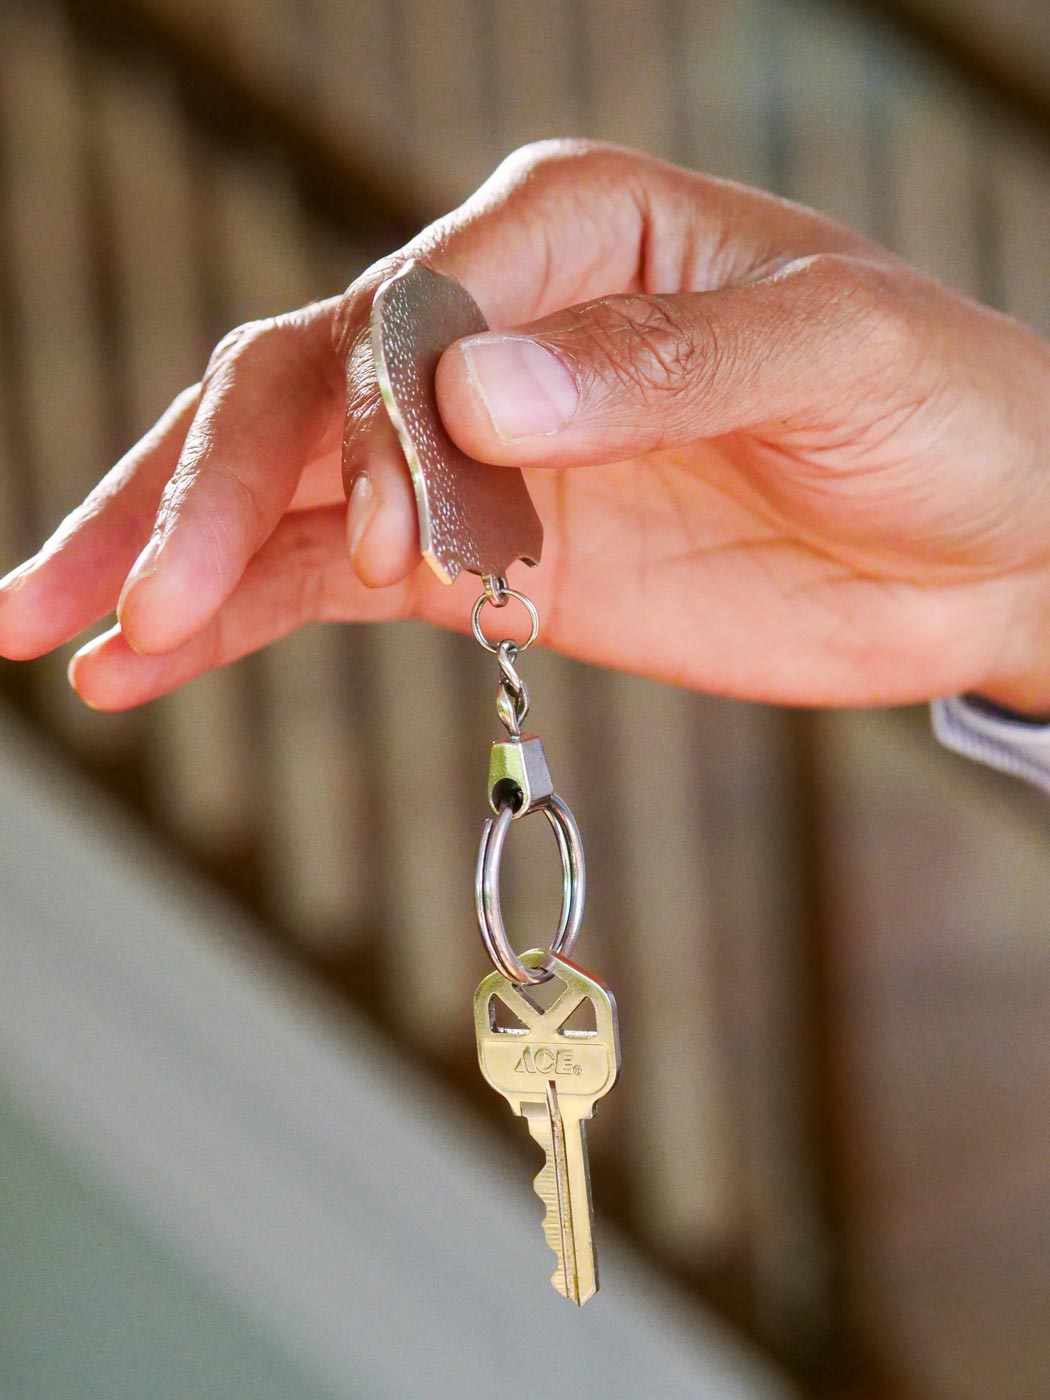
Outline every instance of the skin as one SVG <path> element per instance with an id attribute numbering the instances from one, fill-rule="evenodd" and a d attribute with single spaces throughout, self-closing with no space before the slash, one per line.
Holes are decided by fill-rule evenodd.
<path id="1" fill-rule="evenodd" d="M 730 696 L 797 704 L 877 706 L 972 690 L 1032 714 L 1050 711 L 1050 656 L 1042 642 L 1050 613 L 1050 348 L 1018 324 L 947 289 L 823 215 L 769 195 L 610 148 L 557 141 L 516 152 L 469 201 L 331 300 L 235 330 L 215 350 L 200 384 L 186 391 L 34 556 L 0 584 L 0 653 L 17 660 L 40 656 L 116 611 L 118 623 L 76 653 L 70 680 L 90 706 L 118 710 L 147 700 L 315 620 L 378 620 L 411 616 L 462 629 L 478 580 L 443 587 L 419 561 L 415 508 L 406 469 L 379 399 L 368 342 L 367 315 L 375 287 L 412 255 L 465 283 L 499 333 L 447 351 L 438 367 L 438 404 L 451 436 L 480 461 L 524 467 L 546 532 L 543 567 L 510 574 L 538 603 L 547 645 L 579 658 Z M 510 436 L 493 421 L 476 367 L 509 330 L 551 351 L 571 413 L 563 426 Z"/>

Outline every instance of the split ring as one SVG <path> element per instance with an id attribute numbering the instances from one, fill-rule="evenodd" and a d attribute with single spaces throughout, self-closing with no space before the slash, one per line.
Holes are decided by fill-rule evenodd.
<path id="1" fill-rule="evenodd" d="M 506 601 L 513 598 L 520 602 L 527 610 L 530 620 L 530 632 L 526 641 L 516 645 L 518 654 L 526 651 L 536 640 L 539 634 L 540 625 L 538 612 L 533 602 L 519 591 L 505 587 L 500 595 L 503 601 L 497 603 L 487 590 L 478 596 L 473 606 L 471 614 L 471 626 L 474 638 L 488 653 L 495 654 L 499 653 L 499 643 L 493 644 L 484 634 L 480 621 L 482 610 L 486 603 L 499 608 L 506 606 Z"/>
<path id="2" fill-rule="evenodd" d="M 479 849 L 475 881 L 475 899 L 479 928 L 484 946 L 497 970 L 515 985 L 543 983 L 552 976 L 548 967 L 528 968 L 511 947 L 502 916 L 500 897 L 500 870 L 504 844 L 515 814 L 511 806 L 503 806 L 496 817 L 485 821 Z M 542 811 L 554 831 L 562 867 L 562 902 L 558 928 L 548 952 L 560 956 L 569 956 L 579 935 L 586 892 L 585 863 L 579 830 L 570 808 L 556 795 L 552 795 L 532 811 Z"/>

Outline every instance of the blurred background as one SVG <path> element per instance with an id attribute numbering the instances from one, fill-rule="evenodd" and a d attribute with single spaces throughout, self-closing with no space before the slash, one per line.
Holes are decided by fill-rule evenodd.
<path id="1" fill-rule="evenodd" d="M 132 715 L 92 715 L 66 689 L 62 657 L 0 670 L 0 1394 L 4 1400 L 143 1400 L 530 1396 L 1022 1400 L 1050 1395 L 1050 977 L 1046 808 L 1031 792 L 936 749 L 923 712 L 798 713 L 691 695 L 530 652 L 527 677 L 555 774 L 585 833 L 592 889 L 580 958 L 613 983 L 623 1014 L 626 1074 L 593 1123 L 592 1156 L 605 1288 L 580 1316 L 549 1290 L 531 1141 L 476 1073 L 469 996 L 486 966 L 474 929 L 470 887 L 493 721 L 494 668 L 469 642 L 411 626 L 316 628 Z M 0 0 L 0 573 L 27 555 L 202 365 L 231 325 L 329 294 L 466 194 L 517 144 L 543 135 L 580 134 L 620 141 L 821 206 L 958 286 L 1050 333 L 1050 8 L 1037 0 L 290 0 Z M 517 946 L 545 937 L 556 906 L 551 850 L 524 824 L 507 879 Z M 426 698 L 407 678 L 434 677 Z"/>

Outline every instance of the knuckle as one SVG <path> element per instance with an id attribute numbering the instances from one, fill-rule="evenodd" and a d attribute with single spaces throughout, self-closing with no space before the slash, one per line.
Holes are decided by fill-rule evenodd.
<path id="1" fill-rule="evenodd" d="M 844 253 L 823 252 L 800 261 L 800 274 L 809 280 L 820 302 L 813 310 L 837 328 L 837 334 L 854 357 L 854 363 L 872 387 L 908 382 L 920 365 L 927 351 L 928 331 L 915 299 L 893 268 L 874 261 Z"/>
<path id="2" fill-rule="evenodd" d="M 232 329 L 223 336 L 212 351 L 205 373 L 205 381 L 212 379 L 219 372 L 239 362 L 276 324 L 276 318 L 265 318 L 244 323 Z"/>
<path id="3" fill-rule="evenodd" d="M 590 359 L 605 382 L 625 391 L 644 404 L 656 406 L 687 386 L 694 389 L 709 371 L 713 359 L 714 339 L 712 329 L 702 316 L 688 314 L 670 298 L 634 295 L 597 303 L 586 316 L 585 333 Z"/>
<path id="4" fill-rule="evenodd" d="M 343 367 L 361 340 L 369 337 L 369 313 L 374 295 L 381 283 L 398 271 L 412 251 L 410 244 L 408 249 L 387 255 L 371 265 L 349 285 L 336 302 L 331 320 L 331 346 L 336 364 Z"/>
<path id="5" fill-rule="evenodd" d="M 517 149 L 503 161 L 498 173 L 513 187 L 530 187 L 563 181 L 567 176 L 590 180 L 623 163 L 626 153 L 614 145 L 584 138 L 558 137 L 531 142 Z"/>
<path id="6" fill-rule="evenodd" d="M 201 386 L 200 382 L 196 382 L 180 391 L 173 399 L 167 411 L 170 415 L 180 417 L 196 405 L 200 398 Z"/>
<path id="7" fill-rule="evenodd" d="M 929 284 L 922 276 L 846 254 L 824 252 L 808 260 L 804 270 L 820 293 L 821 302 L 812 309 L 830 328 L 841 349 L 842 390 L 852 398 L 869 431 L 886 435 L 896 424 L 911 416 L 941 392 L 942 356 L 937 352 L 937 318 L 926 315 Z"/>
<path id="8" fill-rule="evenodd" d="M 834 323 L 840 326 L 854 344 L 860 343 L 882 355 L 891 356 L 911 339 L 913 327 L 896 281 L 889 269 L 876 263 L 838 252 L 822 252 L 798 261 L 798 274 L 809 282 L 826 315 L 831 312 Z"/>

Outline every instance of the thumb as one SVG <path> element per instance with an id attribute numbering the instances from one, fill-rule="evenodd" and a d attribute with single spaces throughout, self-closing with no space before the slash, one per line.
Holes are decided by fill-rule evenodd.
<path id="1" fill-rule="evenodd" d="M 609 462 L 738 430 L 774 432 L 781 441 L 796 422 L 812 431 L 825 413 L 838 425 L 861 384 L 869 402 L 873 384 L 890 393 L 884 370 L 895 364 L 915 368 L 906 342 L 917 339 L 886 267 L 840 254 L 820 254 L 792 262 L 764 278 L 714 292 L 606 297 L 552 315 L 523 328 L 472 335 L 449 347 L 439 362 L 436 385 L 440 413 L 451 436 L 472 457 L 497 464 L 558 466 Z"/>

